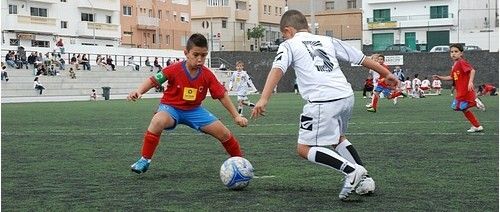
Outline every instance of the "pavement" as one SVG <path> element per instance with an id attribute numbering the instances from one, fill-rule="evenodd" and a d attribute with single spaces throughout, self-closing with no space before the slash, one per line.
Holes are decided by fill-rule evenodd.
<path id="1" fill-rule="evenodd" d="M 1 102 L 2 104 L 7 103 L 17 103 L 38 102 L 57 102 L 80 101 L 90 101 L 90 96 L 45 96 L 41 95 L 41 96 L 19 97 L 1 97 Z M 163 93 L 157 93 L 153 94 L 145 94 L 141 97 L 146 99 L 151 98 L 161 98 L 162 94 Z M 123 94 L 119 95 L 110 95 L 110 100 L 114 100 L 119 99 L 125 100 L 127 96 L 126 94 Z M 97 101 L 104 100 L 104 97 L 100 96 L 99 95 Z"/>

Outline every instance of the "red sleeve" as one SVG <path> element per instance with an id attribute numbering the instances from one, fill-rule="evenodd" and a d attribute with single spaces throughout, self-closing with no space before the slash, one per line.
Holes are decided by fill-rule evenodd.
<path id="1" fill-rule="evenodd" d="M 460 68 L 464 73 L 468 73 L 469 72 L 472 70 L 472 66 L 465 60 L 460 60 L 459 59 L 458 64 Z"/>
<path id="2" fill-rule="evenodd" d="M 214 99 L 218 99 L 223 98 L 226 91 L 224 87 L 217 79 L 213 73 L 209 70 L 208 69 L 205 71 L 209 74 L 207 74 L 210 86 L 209 89 L 211 96 Z"/>

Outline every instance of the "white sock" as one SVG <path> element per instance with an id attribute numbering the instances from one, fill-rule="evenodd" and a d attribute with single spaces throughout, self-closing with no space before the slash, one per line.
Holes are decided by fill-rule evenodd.
<path id="1" fill-rule="evenodd" d="M 355 165 L 351 163 L 347 160 L 335 152 L 329 149 L 322 147 L 312 147 L 309 151 L 307 156 L 308 160 L 314 163 L 328 167 L 339 171 L 345 174 L 349 174 L 355 170 Z"/>
<path id="2" fill-rule="evenodd" d="M 346 159 L 350 162 L 354 164 L 357 164 L 362 165 L 362 163 L 356 151 L 350 142 L 346 139 L 343 140 L 343 141 L 338 144 L 335 148 L 335 152 L 336 150 L 342 157 Z M 357 159 L 354 158 L 358 157 L 357 158 Z"/>

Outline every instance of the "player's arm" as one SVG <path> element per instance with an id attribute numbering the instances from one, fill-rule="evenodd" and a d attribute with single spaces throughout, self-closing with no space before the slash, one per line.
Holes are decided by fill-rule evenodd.
<path id="1" fill-rule="evenodd" d="M 393 75 L 390 71 L 383 66 L 381 65 L 377 62 L 367 57 L 365 57 L 361 63 L 361 65 L 369 69 L 373 70 L 379 74 L 387 84 L 388 85 L 392 87 L 397 87 L 399 83 L 399 81 L 397 77 Z"/>
<path id="2" fill-rule="evenodd" d="M 433 75 L 433 77 L 432 75 L 433 79 L 444 80 L 448 81 L 452 80 L 452 77 L 451 76 L 447 76 Z"/>
<path id="3" fill-rule="evenodd" d="M 228 92 L 225 92 L 223 97 L 219 99 L 219 100 L 229 113 L 233 119 L 235 123 L 242 127 L 246 127 L 248 124 L 248 120 L 245 118 L 240 116 L 230 98 L 228 94 Z"/>
<path id="4" fill-rule="evenodd" d="M 127 95 L 127 100 L 131 101 L 135 101 L 140 98 L 142 97 L 142 95 L 154 87 L 158 87 L 162 84 L 167 81 L 166 75 L 161 71 L 155 75 L 150 77 L 143 81 L 143 83 L 135 90 L 129 93 L 128 97 Z"/>
<path id="5" fill-rule="evenodd" d="M 473 84 L 475 76 L 475 71 L 476 73 L 475 69 L 471 69 L 470 72 L 470 74 L 468 86 L 468 91 L 470 91 L 474 89 L 474 85 Z"/>
<path id="6" fill-rule="evenodd" d="M 252 111 L 252 117 L 258 117 L 265 114 L 265 108 L 272 94 L 274 89 L 277 85 L 280 80 L 283 76 L 284 75 L 283 71 L 279 68 L 272 68 L 268 75 L 262 94 L 259 100 L 255 105 L 255 106 Z"/>

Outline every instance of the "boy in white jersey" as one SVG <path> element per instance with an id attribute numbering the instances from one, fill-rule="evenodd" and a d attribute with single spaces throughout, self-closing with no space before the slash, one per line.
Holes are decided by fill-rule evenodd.
<path id="1" fill-rule="evenodd" d="M 441 80 L 437 79 L 433 80 L 432 84 L 432 88 L 435 90 L 435 94 L 437 95 L 441 95 Z"/>
<path id="2" fill-rule="evenodd" d="M 238 112 L 242 117 L 243 115 L 243 108 L 244 104 L 246 106 L 253 107 L 254 105 L 253 103 L 249 102 L 247 95 L 247 94 L 249 90 L 253 84 L 249 76 L 246 71 L 243 70 L 245 64 L 241 61 L 237 61 L 236 64 L 236 70 L 232 75 L 230 79 L 229 85 L 230 91 L 236 90 L 237 94 L 238 108 Z"/>
<path id="3" fill-rule="evenodd" d="M 427 77 L 425 77 L 424 80 L 421 81 L 420 89 L 422 92 L 422 94 L 425 94 L 426 91 L 430 90 L 431 86 L 431 84 Z"/>
<path id="4" fill-rule="evenodd" d="M 406 77 L 406 80 L 404 81 L 404 85 L 406 92 L 406 94 L 410 97 L 412 97 L 411 93 L 412 89 L 412 82 L 411 82 L 409 77 Z"/>
<path id="5" fill-rule="evenodd" d="M 416 74 L 415 73 L 414 78 L 412 81 L 413 97 L 416 98 L 420 98 L 421 96 L 421 91 L 420 89 L 421 81 L 418 77 L 418 74 Z"/>
<path id="6" fill-rule="evenodd" d="M 297 82 L 301 97 L 307 102 L 300 117 L 300 125 L 297 149 L 299 156 L 312 162 L 337 170 L 345 175 L 345 181 L 338 198 L 342 200 L 347 200 L 352 191 L 363 194 L 374 190 L 362 190 L 362 185 L 366 182 L 371 181 L 374 187 L 373 179 L 369 178 L 355 149 L 345 137 L 348 121 L 354 106 L 354 93 L 350 85 L 347 81 L 339 66 L 338 59 L 355 64 L 360 64 L 370 69 L 377 71 L 381 76 L 386 78 L 386 82 L 392 86 L 397 85 L 398 79 L 386 69 L 376 62 L 368 58 L 360 51 L 340 40 L 331 37 L 315 35 L 308 32 L 308 25 L 305 16 L 297 10 L 289 10 L 283 14 L 280 24 L 280 29 L 286 41 L 280 44 L 271 70 L 268 75 L 261 97 L 252 111 L 252 117 L 256 118 L 264 114 L 273 89 L 291 65 L 294 69 L 297 77 Z"/>

